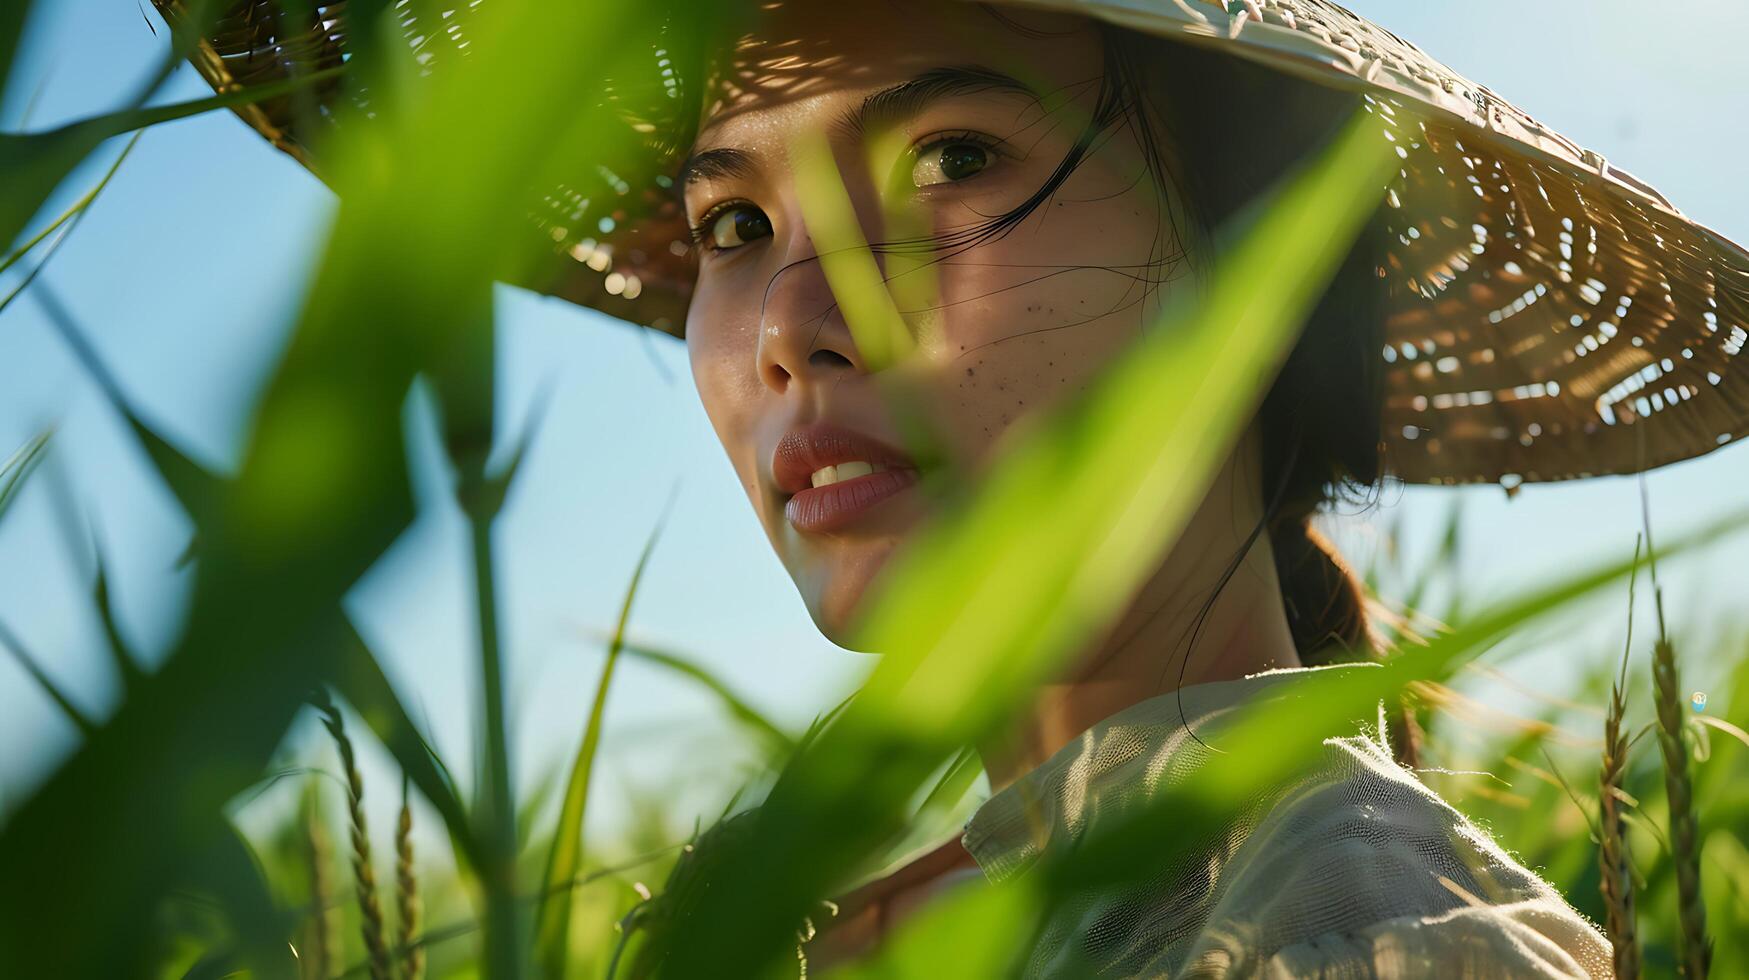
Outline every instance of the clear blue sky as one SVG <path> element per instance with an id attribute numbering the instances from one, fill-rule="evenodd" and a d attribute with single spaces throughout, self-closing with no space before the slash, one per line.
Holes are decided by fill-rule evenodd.
<path id="1" fill-rule="evenodd" d="M 870 663 L 821 639 L 768 545 L 696 400 L 681 345 L 559 302 L 503 289 L 505 420 L 520 427 L 535 388 L 553 381 L 556 393 L 501 527 L 512 694 L 520 765 L 531 774 L 573 748 L 592 691 L 601 649 L 579 633 L 611 626 L 625 581 L 672 483 L 681 480 L 680 498 L 633 615 L 639 636 L 695 657 L 779 717 L 799 723 L 836 701 Z M 333 204 L 323 186 L 224 112 L 150 129 L 108 191 L 43 276 L 84 322 L 140 410 L 168 437 L 221 470 L 237 459 L 246 407 L 274 360 Z M 1702 0 L 1666 8 L 1625 0 L 1398 0 L 1354 0 L 1349 4 L 1656 186 L 1683 209 L 1737 241 L 1749 241 L 1741 43 L 1749 34 L 1749 8 L 1730 0 Z M 94 389 L 49 330 L 36 304 L 24 300 L 0 316 L 0 456 L 49 423 L 60 426 L 51 461 L 0 528 L 0 616 L 93 713 L 108 711 L 115 695 L 87 598 L 90 562 L 67 542 L 54 500 L 100 527 L 128 635 L 146 651 L 162 651 L 173 636 L 188 581 L 171 568 L 189 530 Z M 1341 538 L 1364 565 L 1371 528 L 1402 514 L 1411 551 L 1422 550 L 1455 499 L 1464 506 L 1466 576 L 1495 596 L 1589 558 L 1631 550 L 1638 519 L 1635 482 L 1609 479 L 1528 489 L 1509 502 L 1498 488 L 1392 491 L 1376 514 L 1342 523 Z M 428 511 L 350 598 L 353 611 L 433 730 L 440 750 L 466 773 L 473 669 L 461 523 L 449 507 Z M 29 126 L 44 127 L 115 107 L 148 74 L 166 43 L 132 0 L 42 1 L 1 124 L 16 129 L 27 94 L 41 87 Z M 706 698 L 635 663 L 622 674 L 610 713 L 601 795 L 714 780 L 725 766 L 719 714 Z M 9 659 L 0 662 L 0 800 L 17 797 L 72 748 L 72 731 Z M 1749 451 L 1734 448 L 1654 473 L 1650 484 L 1660 530 L 1677 530 L 1744 501 Z M 1670 571 L 1672 608 L 1709 613 L 1739 608 L 1749 541 L 1742 539 Z M 1523 677 L 1559 677 L 1562 658 L 1603 656 L 1621 603 L 1594 621 L 1572 620 L 1524 639 L 1534 655 L 1504 662 Z M 164 97 L 178 101 L 208 92 L 185 66 Z M 90 167 L 70 181 L 49 213 L 97 179 Z"/>

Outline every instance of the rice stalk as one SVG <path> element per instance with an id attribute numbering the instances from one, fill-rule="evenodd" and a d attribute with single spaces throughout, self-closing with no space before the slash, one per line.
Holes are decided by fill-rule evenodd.
<path id="1" fill-rule="evenodd" d="M 413 825 L 407 778 L 403 775 L 403 799 L 398 822 L 396 839 L 397 861 L 397 897 L 398 925 L 397 946 L 402 958 L 402 976 L 407 980 L 419 980 L 424 971 L 425 952 L 423 946 L 415 944 L 414 940 L 419 928 L 420 906 L 411 833 Z"/>
<path id="2" fill-rule="evenodd" d="M 1615 976 L 1620 980 L 1633 980 L 1640 975 L 1641 957 L 1636 925 L 1634 887 L 1625 838 L 1623 815 L 1623 782 L 1630 743 L 1623 729 L 1627 665 L 1631 648 L 1634 595 L 1636 574 L 1630 576 L 1627 636 L 1619 673 L 1613 685 L 1605 723 L 1604 748 L 1600 781 L 1600 887 L 1606 907 L 1606 932 L 1613 950 Z M 1640 552 L 1640 542 L 1636 541 L 1636 563 Z"/>
<path id="3" fill-rule="evenodd" d="M 1697 979 L 1708 975 L 1712 946 L 1707 936 L 1705 909 L 1699 881 L 1699 834 L 1688 767 L 1687 749 L 1682 740 L 1683 719 L 1679 677 L 1673 645 L 1662 635 L 1654 647 L 1653 678 L 1658 720 L 1659 745 L 1664 759 L 1672 855 L 1678 884 L 1678 915 L 1681 928 L 1681 959 L 1683 975 Z"/>
<path id="4" fill-rule="evenodd" d="M 332 850 L 320 812 L 318 783 L 313 777 L 306 788 L 305 817 L 306 848 L 310 885 L 310 920 L 308 930 L 309 937 L 300 960 L 304 968 L 304 974 L 314 980 L 326 980 L 331 975 L 334 948 L 329 909 L 331 902 L 332 884 L 328 871 Z"/>
<path id="5" fill-rule="evenodd" d="M 323 723 L 333 738 L 340 755 L 348 788 L 348 808 L 354 877 L 361 913 L 361 932 L 367 951 L 371 980 L 390 980 L 390 967 L 382 909 L 378 899 L 365 813 L 362 804 L 364 789 L 362 775 L 357 766 L 353 745 L 345 731 L 343 717 L 325 690 L 318 689 L 312 699 L 323 716 Z"/>
<path id="6" fill-rule="evenodd" d="M 1683 701 L 1675 649 L 1667 636 L 1661 590 L 1656 575 L 1656 551 L 1652 541 L 1645 481 L 1641 476 L 1642 504 L 1650 572 L 1659 633 L 1654 649 L 1653 680 L 1658 740 L 1665 767 L 1671 853 L 1677 880 L 1679 933 L 1679 973 L 1690 978 L 1704 978 L 1709 974 L 1712 950 L 1706 927 L 1706 912 L 1700 884 L 1698 820 L 1695 812 L 1693 786 L 1688 770 L 1688 754 L 1681 735 L 1684 728 Z"/>

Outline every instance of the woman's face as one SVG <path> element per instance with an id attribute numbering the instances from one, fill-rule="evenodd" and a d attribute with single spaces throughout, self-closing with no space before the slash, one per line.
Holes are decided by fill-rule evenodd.
<path id="1" fill-rule="evenodd" d="M 934 251 L 926 274 L 917 255 L 877 255 L 918 345 L 906 359 L 872 366 L 859 349 L 826 281 L 798 194 L 794 147 L 797 136 L 827 134 L 866 239 L 880 243 L 886 215 L 951 238 L 1015 209 L 1042 188 L 1085 132 L 1098 107 L 1104 68 L 1100 37 L 1086 20 L 1024 13 L 1003 21 L 975 4 L 898 0 L 811 1 L 770 7 L 713 84 L 683 186 L 687 215 L 700 239 L 698 277 L 685 330 L 692 370 L 704 407 L 771 541 L 823 632 L 841 643 L 869 579 L 934 506 L 917 477 L 878 381 L 892 381 L 935 432 L 957 473 L 975 473 L 1009 425 L 1089 383 L 1107 359 L 1133 341 L 1181 279 L 1175 234 L 1134 132 L 1123 121 L 1099 131 L 1084 161 L 1054 193 L 1008 230 Z M 875 146 L 898 147 L 897 163 L 868 161 Z"/>

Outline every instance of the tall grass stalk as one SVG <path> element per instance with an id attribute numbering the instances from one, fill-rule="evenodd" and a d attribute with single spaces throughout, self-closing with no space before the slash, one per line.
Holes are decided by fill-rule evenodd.
<path id="1" fill-rule="evenodd" d="M 1706 912 L 1700 888 L 1698 823 L 1695 812 L 1693 787 L 1688 770 L 1687 748 L 1682 739 L 1683 711 L 1675 649 L 1666 637 L 1661 636 L 1654 647 L 1653 677 L 1658 723 L 1658 738 L 1665 765 L 1665 780 L 1668 799 L 1670 842 L 1678 889 L 1678 917 L 1681 928 L 1681 962 L 1683 975 L 1693 978 L 1707 977 L 1710 968 L 1711 946 L 1706 927 Z"/>
<path id="2" fill-rule="evenodd" d="M 1701 892 L 1699 859 L 1700 839 L 1694 801 L 1694 789 L 1688 769 L 1688 751 L 1682 737 L 1684 724 L 1683 703 L 1676 652 L 1667 635 L 1661 589 L 1657 579 L 1656 550 L 1652 540 L 1645 480 L 1641 475 L 1642 506 L 1650 574 L 1659 634 L 1653 650 L 1653 690 L 1657 719 L 1658 740 L 1664 762 L 1672 860 L 1677 881 L 1678 919 L 1680 926 L 1679 969 L 1686 978 L 1703 978 L 1709 975 L 1712 952 L 1707 933 L 1705 903 Z"/>
<path id="3" fill-rule="evenodd" d="M 397 863 L 397 910 L 398 914 L 397 947 L 402 965 L 401 976 L 407 980 L 420 980 L 424 971 L 425 952 L 422 946 L 414 943 L 419 927 L 421 912 L 412 835 L 413 821 L 410 806 L 410 793 L 407 776 L 403 773 L 402 800 L 397 827 L 396 841 Z"/>
<path id="4" fill-rule="evenodd" d="M 323 723 L 334 740 L 340 756 L 348 791 L 348 810 L 354 877 L 361 915 L 361 933 L 368 956 L 372 980 L 391 980 L 384 919 L 377 892 L 366 818 L 362 802 L 364 787 L 362 775 L 357 766 L 353 744 L 346 734 L 342 715 L 326 691 L 319 691 L 311 698 L 323 716 Z"/>
<path id="5" fill-rule="evenodd" d="M 308 864 L 310 913 L 308 925 L 308 939 L 300 957 L 305 976 L 314 980 L 326 980 L 331 975 L 334 948 L 329 909 L 332 887 L 328 869 L 331 858 L 331 844 L 321 817 L 319 784 L 313 777 L 306 787 L 304 805 L 305 852 Z"/>
<path id="6" fill-rule="evenodd" d="M 536 960 L 543 977 L 564 980 L 570 955 L 570 925 L 573 889 L 567 884 L 579 874 L 583 852 L 583 831 L 591 775 L 600 740 L 610 688 L 622 649 L 632 604 L 651 555 L 680 488 L 677 481 L 637 561 L 623 598 L 617 623 L 601 669 L 595 696 L 572 767 L 547 863 L 545 882 L 547 887 L 537 915 Z"/>
<path id="7" fill-rule="evenodd" d="M 1600 820 L 1599 835 L 1600 887 L 1606 906 L 1606 931 L 1612 945 L 1615 975 L 1619 980 L 1633 980 L 1640 975 L 1641 960 L 1635 913 L 1635 896 L 1623 821 L 1623 783 L 1630 742 L 1623 729 L 1627 668 L 1632 639 L 1633 608 L 1637 570 L 1630 578 L 1627 634 L 1619 673 L 1613 685 L 1605 722 L 1604 749 L 1600 782 Z M 1640 553 L 1640 544 L 1637 540 L 1635 554 L 1636 564 Z"/>
<path id="8" fill-rule="evenodd" d="M 485 453 L 463 464 L 462 502 L 469 519 L 472 543 L 483 707 L 481 717 L 486 752 L 485 779 L 487 798 L 480 818 L 485 860 L 480 870 L 486 905 L 485 957 L 489 975 L 515 980 L 524 976 L 523 917 L 515 900 L 517 836 L 506 718 L 503 667 L 498 625 L 497 586 L 492 555 L 492 528 L 502 494 L 493 493 L 494 481 L 485 475 Z"/>

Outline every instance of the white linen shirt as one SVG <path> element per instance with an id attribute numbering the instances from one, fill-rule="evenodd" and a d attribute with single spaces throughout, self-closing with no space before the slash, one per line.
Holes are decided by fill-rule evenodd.
<path id="1" fill-rule="evenodd" d="M 1319 763 L 1248 810 L 1226 829 L 1157 870 L 1142 887 L 1075 894 L 1049 917 L 1023 969 L 1026 977 L 1507 978 L 1592 978 L 1612 976 L 1610 946 L 1602 934 L 1551 887 L 1395 762 L 1379 730 L 1323 740 Z M 1090 815 L 1178 782 L 1198 765 L 1232 763 L 1193 738 L 1185 723 L 1201 732 L 1258 695 L 1314 671 L 1377 669 L 1373 663 L 1269 671 L 1232 681 L 1202 684 L 1140 702 L 1104 720 L 979 806 L 965 825 L 962 842 L 989 881 L 997 884 L 1024 872 L 1044 850 L 1068 846 L 1083 833 Z"/>

